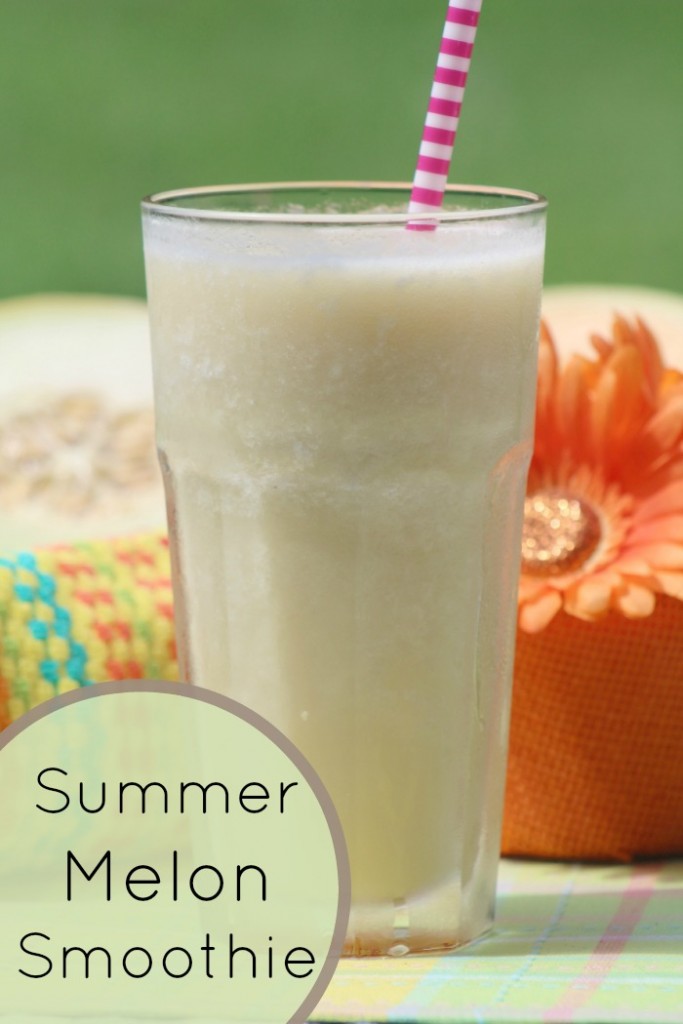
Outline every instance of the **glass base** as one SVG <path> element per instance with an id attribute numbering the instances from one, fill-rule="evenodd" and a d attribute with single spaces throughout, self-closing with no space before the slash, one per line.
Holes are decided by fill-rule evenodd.
<path id="1" fill-rule="evenodd" d="M 493 899 L 487 894 L 479 893 L 479 898 L 468 903 L 463 897 L 462 890 L 458 882 L 453 882 L 419 898 L 408 901 L 396 901 L 392 904 L 353 904 L 347 934 L 342 956 L 347 957 L 401 957 L 411 955 L 438 955 L 458 949 L 478 939 L 493 926 Z"/>

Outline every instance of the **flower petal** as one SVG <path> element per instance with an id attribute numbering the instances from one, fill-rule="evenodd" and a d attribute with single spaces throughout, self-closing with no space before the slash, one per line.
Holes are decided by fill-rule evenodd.
<path id="1" fill-rule="evenodd" d="M 632 552 L 627 549 L 622 557 L 618 559 L 616 565 L 620 572 L 630 575 L 632 571 L 629 567 L 633 560 L 638 561 L 638 568 L 635 574 L 642 575 L 641 563 L 645 562 L 651 567 L 665 569 L 666 570 L 683 568 L 683 544 L 661 542 L 654 544 L 633 546 Z M 629 556 L 633 555 L 633 559 Z"/>
<path id="2" fill-rule="evenodd" d="M 665 594 L 672 597 L 683 600 L 683 573 L 658 571 L 656 574 L 656 579 Z"/>
<path id="3" fill-rule="evenodd" d="M 656 394 L 664 372 L 664 365 L 659 347 L 654 336 L 644 321 L 639 316 L 636 320 L 638 330 L 632 333 L 635 341 L 643 357 L 645 374 L 652 394 Z"/>
<path id="4" fill-rule="evenodd" d="M 544 629 L 555 616 L 562 606 L 562 598 L 556 590 L 549 590 L 534 601 L 522 605 L 519 614 L 519 626 L 524 632 L 532 634 L 537 633 Z"/>
<path id="5" fill-rule="evenodd" d="M 526 574 L 523 571 L 520 577 L 518 595 L 519 602 L 522 603 L 535 600 L 549 589 L 547 579 Z"/>
<path id="6" fill-rule="evenodd" d="M 683 374 L 678 370 L 670 367 L 665 369 L 659 382 L 659 397 L 666 399 L 673 390 L 680 389 L 683 383 Z"/>
<path id="7" fill-rule="evenodd" d="M 591 621 L 599 617 L 608 611 L 610 607 L 613 587 L 611 578 L 605 574 L 597 576 L 585 578 L 569 589 L 565 595 L 565 610 L 576 617 L 586 620 Z"/>
<path id="8" fill-rule="evenodd" d="M 665 516 L 651 520 L 642 522 L 628 532 L 626 543 L 629 548 L 637 544 L 643 545 L 671 541 L 683 542 L 683 514 Z"/>
<path id="9" fill-rule="evenodd" d="M 683 479 L 676 479 L 656 492 L 650 497 L 640 502 L 634 512 L 633 522 L 638 523 L 661 516 L 667 516 L 678 511 L 683 511 Z"/>
<path id="10" fill-rule="evenodd" d="M 633 550 L 625 552 L 612 563 L 611 568 L 615 569 L 624 575 L 649 578 L 653 573 L 653 567 L 651 562 L 641 555 L 642 547 L 634 545 Z"/>
<path id="11" fill-rule="evenodd" d="M 612 353 L 614 347 L 612 342 L 595 333 L 590 335 L 590 341 L 598 356 L 602 361 L 606 361 Z"/>
<path id="12" fill-rule="evenodd" d="M 657 598 L 651 589 L 633 582 L 627 582 L 622 593 L 618 594 L 616 598 L 616 604 L 619 610 L 628 618 L 642 618 L 651 615 L 654 610 Z"/>
<path id="13" fill-rule="evenodd" d="M 663 363 L 659 347 L 653 335 L 642 319 L 636 317 L 635 324 L 631 324 L 624 316 L 617 313 L 613 316 L 612 331 L 613 346 L 615 351 L 630 349 L 638 353 L 642 363 L 642 371 L 641 375 L 645 393 L 651 402 L 655 397 L 664 371 Z"/>
<path id="14" fill-rule="evenodd" d="M 538 374 L 538 389 L 537 394 L 538 404 L 544 408 L 547 404 L 552 402 L 557 377 L 558 363 L 557 353 L 553 339 L 546 324 L 541 322 L 539 338 Z"/>
<path id="15" fill-rule="evenodd" d="M 575 354 L 569 359 L 560 376 L 556 390 L 556 413 L 558 426 L 566 444 L 574 450 L 577 463 L 584 461 L 591 461 L 591 439 L 587 434 L 585 428 L 589 420 L 590 409 L 589 402 L 589 380 L 595 369 L 586 358 Z"/>
<path id="16" fill-rule="evenodd" d="M 535 434 L 535 453 L 537 458 L 552 457 L 558 441 L 555 423 L 555 392 L 558 368 L 558 359 L 553 339 L 545 323 L 541 322 L 539 341 Z"/>
<path id="17" fill-rule="evenodd" d="M 617 348 L 607 363 L 596 385 L 591 412 L 591 426 L 596 452 L 611 465 L 619 464 L 621 451 L 641 434 L 643 425 L 654 410 L 653 404 L 648 404 L 644 396 L 643 356 L 632 344 Z"/>
<path id="18" fill-rule="evenodd" d="M 638 474 L 629 473 L 630 481 L 630 492 L 637 497 L 637 504 L 642 505 L 646 500 L 648 502 L 673 485 L 683 482 L 683 452 L 679 446 L 678 450 L 665 456 L 660 462 L 652 463 Z M 683 511 L 683 504 L 680 500 L 658 514 L 670 514 L 676 511 Z"/>
<path id="19" fill-rule="evenodd" d="M 683 435 L 683 395 L 676 394 L 657 412 L 650 418 L 643 431 L 641 441 L 646 450 L 659 451 L 672 449 L 680 440 Z"/>

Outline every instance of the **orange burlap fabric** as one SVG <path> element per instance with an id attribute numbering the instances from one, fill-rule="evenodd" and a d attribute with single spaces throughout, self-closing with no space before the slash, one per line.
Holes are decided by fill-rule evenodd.
<path id="1" fill-rule="evenodd" d="M 561 611 L 546 629 L 533 636 L 519 632 L 514 685 L 509 768 L 503 834 L 504 854 L 568 859 L 629 860 L 638 857 L 683 853 L 683 602 L 659 595 L 654 613 L 646 619 L 630 620 L 614 612 L 598 623 L 586 623 Z"/>

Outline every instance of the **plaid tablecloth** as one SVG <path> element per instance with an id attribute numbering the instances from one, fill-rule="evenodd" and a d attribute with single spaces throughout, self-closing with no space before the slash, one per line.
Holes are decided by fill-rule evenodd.
<path id="1" fill-rule="evenodd" d="M 313 1019 L 324 1021 L 448 1022 L 452 1024 L 570 1024 L 683 1024 L 683 861 L 652 862 L 634 866 L 593 866 L 504 861 L 501 868 L 495 931 L 463 952 L 436 958 L 343 961 Z"/>

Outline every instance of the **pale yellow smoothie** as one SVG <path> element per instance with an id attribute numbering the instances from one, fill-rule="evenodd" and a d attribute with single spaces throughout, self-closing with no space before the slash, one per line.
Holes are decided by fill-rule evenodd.
<path id="1" fill-rule="evenodd" d="M 348 952 L 403 952 L 456 945 L 481 932 L 490 920 L 499 838 L 513 643 L 521 509 L 532 440 L 536 350 L 544 239 L 542 213 L 443 224 L 434 232 L 414 232 L 397 225 L 254 223 L 146 214 L 145 245 L 153 346 L 158 439 L 171 524 L 180 651 L 185 678 L 243 701 L 278 726 L 310 758 L 336 803 L 348 844 L 354 893 Z"/>

